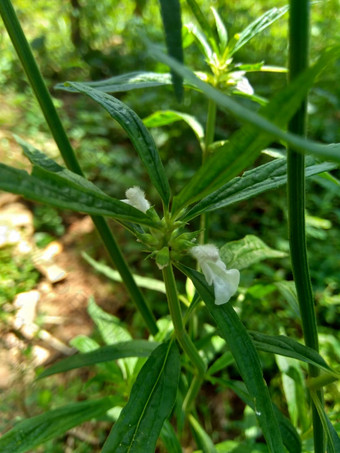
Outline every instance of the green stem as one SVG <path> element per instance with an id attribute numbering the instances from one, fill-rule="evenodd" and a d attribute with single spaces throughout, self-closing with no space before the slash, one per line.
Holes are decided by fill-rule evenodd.
<path id="1" fill-rule="evenodd" d="M 207 121 L 206 125 L 205 142 L 204 147 L 202 155 L 202 165 L 205 162 L 209 152 L 209 146 L 213 143 L 215 134 L 215 130 L 216 116 L 217 106 L 215 101 L 209 99 L 208 108 Z M 200 244 L 204 244 L 208 241 L 209 229 L 209 213 L 203 213 L 200 218 L 200 229 L 201 231 L 199 240 Z"/>
<path id="2" fill-rule="evenodd" d="M 165 285 L 169 309 L 173 324 L 176 338 L 183 350 L 187 355 L 201 376 L 204 376 L 206 369 L 205 365 L 197 350 L 191 340 L 189 336 L 185 330 L 177 290 L 173 269 L 171 264 L 162 269 Z"/>
<path id="3" fill-rule="evenodd" d="M 41 74 L 17 17 L 10 0 L 0 0 L 0 12 L 6 28 L 36 97 L 56 143 L 59 149 L 65 163 L 68 168 L 79 175 L 83 175 L 82 171 L 53 103 L 52 99 Z M 108 252 L 110 257 L 116 266 L 130 294 L 132 299 L 141 313 L 151 333 L 155 335 L 158 331 L 154 316 L 148 307 L 141 292 L 135 282 L 111 231 L 108 226 L 106 221 L 103 217 L 93 216 L 92 218 Z"/>
<path id="4" fill-rule="evenodd" d="M 318 336 L 313 294 L 308 263 L 305 229 L 305 160 L 304 155 L 298 154 L 292 149 L 288 147 L 288 192 L 289 236 L 292 267 L 301 314 L 303 331 L 306 345 L 318 351 Z M 290 0 L 289 38 L 289 79 L 292 80 L 308 67 L 309 39 L 309 0 Z M 290 132 L 304 136 L 306 135 L 307 102 L 305 101 L 290 122 L 288 128 Z M 314 438 L 314 448 L 316 453 L 324 453 L 324 434 L 322 424 L 314 403 L 312 403 Z M 318 376 L 319 370 L 313 366 L 309 366 L 309 372 L 312 377 Z M 320 391 L 318 396 L 322 401 L 322 395 Z"/>
<path id="5" fill-rule="evenodd" d="M 183 402 L 183 411 L 186 413 L 190 412 L 193 403 L 202 385 L 204 378 L 200 375 L 198 374 L 193 377 L 191 384 Z"/>
<path id="6" fill-rule="evenodd" d="M 217 109 L 216 102 L 210 99 L 209 100 L 208 107 L 208 111 L 206 127 L 205 140 L 205 145 L 203 154 L 202 159 L 202 163 L 204 163 L 206 158 L 209 151 L 209 146 L 213 143 L 215 134 L 216 112 Z"/>

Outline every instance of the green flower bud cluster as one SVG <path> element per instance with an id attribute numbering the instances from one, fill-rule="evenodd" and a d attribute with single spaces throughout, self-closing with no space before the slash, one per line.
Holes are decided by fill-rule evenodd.
<path id="1" fill-rule="evenodd" d="M 156 211 L 145 197 L 144 192 L 138 186 L 134 186 L 126 191 L 126 199 L 121 201 L 131 205 L 147 214 L 154 222 L 155 228 L 150 227 L 148 232 L 134 228 L 134 232 L 138 241 L 144 245 L 145 251 L 149 252 L 149 257 L 155 258 L 157 266 L 161 269 L 169 265 L 171 260 L 174 261 L 180 260 L 181 256 L 187 253 L 189 249 L 195 245 L 194 243 L 199 233 L 198 231 L 192 232 L 185 231 L 185 223 L 180 221 L 173 220 L 168 213 L 163 219 L 160 219 Z"/>

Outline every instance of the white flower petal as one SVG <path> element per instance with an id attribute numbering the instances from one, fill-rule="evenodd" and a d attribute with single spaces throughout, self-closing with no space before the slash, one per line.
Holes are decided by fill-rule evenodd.
<path id="1" fill-rule="evenodd" d="M 151 206 L 149 202 L 145 197 L 145 193 L 144 192 L 140 187 L 136 186 L 135 186 L 131 188 L 129 188 L 126 192 L 125 196 L 126 194 L 127 199 L 121 200 L 123 202 L 132 206 L 141 211 L 145 213 Z"/>
<path id="2" fill-rule="evenodd" d="M 194 247 L 189 251 L 197 260 L 201 268 L 206 280 L 209 285 L 214 284 L 215 304 L 220 305 L 228 302 L 232 296 L 236 293 L 239 284 L 240 274 L 237 269 L 233 269 L 227 270 L 225 263 L 220 259 L 217 247 L 211 244 L 199 246 Z"/>

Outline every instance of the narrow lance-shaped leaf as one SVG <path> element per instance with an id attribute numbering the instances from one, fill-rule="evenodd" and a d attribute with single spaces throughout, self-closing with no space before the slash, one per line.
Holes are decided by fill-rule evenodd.
<path id="1" fill-rule="evenodd" d="M 81 178 L 81 182 L 77 183 L 55 173 L 47 171 L 43 169 L 36 169 L 31 175 L 24 171 L 0 163 L 0 189 L 6 191 L 21 195 L 27 199 L 48 204 L 52 206 L 64 209 L 68 209 L 93 215 L 101 215 L 113 218 L 117 220 L 126 221 L 157 227 L 151 219 L 142 212 L 120 201 L 106 195 L 97 190 L 85 188 L 85 179 L 79 176 L 74 174 L 77 179 Z"/>
<path id="2" fill-rule="evenodd" d="M 266 148 L 273 139 L 273 136 L 283 139 L 302 152 L 311 152 L 336 161 L 340 161 L 340 145 L 321 145 L 311 141 L 283 131 L 275 124 L 284 125 L 295 112 L 315 78 L 325 66 L 339 54 L 340 46 L 324 53 L 315 65 L 311 67 L 297 78 L 287 87 L 275 96 L 272 101 L 261 110 L 262 116 L 240 105 L 219 91 L 200 80 L 188 69 L 158 51 L 153 52 L 159 59 L 171 65 L 184 76 L 193 83 L 220 106 L 228 109 L 238 117 L 251 124 L 243 127 L 237 131 L 219 152 L 214 154 L 194 176 L 189 183 L 174 200 L 173 211 L 177 211 L 188 204 L 216 190 L 241 171 L 254 160 L 261 150 Z M 264 116 L 272 119 L 273 123 L 267 120 Z"/>
<path id="3" fill-rule="evenodd" d="M 30 418 L 18 423 L 8 432 L 0 438 L 0 449 L 1 453 L 23 453 L 29 451 L 41 444 L 47 441 L 63 434 L 70 429 L 88 420 L 103 416 L 115 403 L 113 398 L 107 397 L 98 400 L 73 403 L 54 410 L 48 411 L 40 415 Z"/>
<path id="4" fill-rule="evenodd" d="M 239 371 L 251 397 L 254 409 L 270 451 L 277 453 L 283 453 L 284 449 L 278 423 L 274 413 L 268 389 L 263 377 L 260 361 L 254 346 L 250 337 L 230 303 L 219 306 L 215 305 L 215 299 L 212 288 L 208 286 L 202 274 L 187 267 L 180 265 L 180 270 L 192 280 L 196 289 L 205 303 L 219 330 L 220 335 L 225 339 L 233 355 Z"/>
<path id="5" fill-rule="evenodd" d="M 211 45 L 214 45 L 216 41 L 215 38 L 214 34 L 206 17 L 195 0 L 187 0 L 187 2 L 191 9 L 202 30 L 204 33 L 208 38 Z"/>
<path id="6" fill-rule="evenodd" d="M 132 357 L 148 357 L 151 353 L 158 345 L 158 343 L 144 340 L 129 340 L 131 341 L 122 342 L 98 348 L 91 352 L 79 354 L 66 358 L 53 365 L 45 370 L 39 375 L 39 379 L 55 374 L 68 371 L 74 369 L 123 358 Z"/>
<path id="7" fill-rule="evenodd" d="M 287 183 L 287 162 L 285 158 L 280 158 L 257 167 L 251 170 L 244 172 L 242 176 L 234 178 L 226 184 L 203 199 L 184 214 L 183 220 L 188 221 L 205 212 L 212 211 L 251 198 L 269 190 L 275 189 Z M 312 157 L 308 156 L 306 160 L 306 177 L 308 177 L 331 170 L 338 166 L 334 163 L 325 162 L 318 164 Z"/>
<path id="8" fill-rule="evenodd" d="M 142 121 L 134 111 L 117 99 L 109 95 L 82 83 L 70 82 L 66 83 L 78 92 L 82 93 L 88 96 L 103 107 L 122 127 L 126 132 L 139 156 L 145 166 L 151 180 L 161 197 L 166 206 L 168 205 L 170 197 L 170 189 L 164 168 L 154 141 L 151 135 L 144 125 Z"/>
<path id="9" fill-rule="evenodd" d="M 289 8 L 288 5 L 280 8 L 274 8 L 266 12 L 249 25 L 240 33 L 236 35 L 230 40 L 228 56 L 231 56 L 244 46 L 247 42 L 274 22 L 281 17 L 287 12 Z"/>
<path id="10" fill-rule="evenodd" d="M 283 441 L 283 442 L 289 453 L 300 453 L 302 449 L 301 446 L 301 440 L 299 435 L 297 431 L 289 419 L 282 414 L 275 404 L 273 404 L 273 409 L 278 421 Z M 243 382 L 239 381 L 232 380 L 228 380 L 216 378 L 211 378 L 212 382 L 227 387 L 234 391 L 243 402 L 248 405 L 255 411 L 255 407 L 253 401 Z"/>
<path id="11" fill-rule="evenodd" d="M 176 433 L 173 427 L 169 421 L 170 420 L 165 420 L 160 435 L 160 437 L 162 441 L 168 452 L 175 453 L 183 453 L 182 448 L 179 441 Z"/>
<path id="12" fill-rule="evenodd" d="M 169 55 L 183 63 L 182 31 L 181 8 L 179 0 L 159 0 L 161 7 L 161 14 L 166 38 L 166 42 Z M 183 94 L 183 78 L 173 71 L 172 76 L 175 92 L 179 102 L 182 98 Z"/>
<path id="13" fill-rule="evenodd" d="M 89 256 L 86 252 L 82 252 L 82 257 L 97 271 L 109 278 L 117 282 L 121 282 L 122 280 L 120 274 L 109 266 L 102 263 L 98 262 Z M 165 286 L 163 281 L 153 278 L 149 277 L 145 277 L 135 274 L 133 276 L 136 282 L 139 287 L 145 288 L 163 293 L 165 293 Z"/>
<path id="14" fill-rule="evenodd" d="M 128 91 L 135 89 L 141 89 L 150 88 L 167 85 L 172 85 L 171 74 L 169 73 L 159 73 L 143 71 L 136 71 L 134 72 L 126 73 L 103 80 L 97 81 L 82 82 L 83 85 L 108 93 L 112 93 Z M 56 89 L 71 92 L 79 92 L 71 86 L 65 85 L 64 83 L 60 83 L 55 86 Z"/>
<path id="15" fill-rule="evenodd" d="M 174 122 L 182 120 L 188 124 L 195 134 L 201 146 L 201 148 L 204 140 L 204 131 L 203 127 L 194 116 L 180 112 L 172 110 L 161 110 L 155 112 L 147 117 L 143 121 L 147 128 L 158 127 L 170 124 Z"/>
<path id="16" fill-rule="evenodd" d="M 195 24 L 190 23 L 186 25 L 188 32 L 192 34 L 201 50 L 207 61 L 213 63 L 214 52 L 213 49 L 203 33 L 201 32 Z"/>
<path id="17" fill-rule="evenodd" d="M 202 452 L 207 453 L 217 453 L 217 451 L 214 445 L 212 440 L 204 429 L 196 418 L 195 418 L 190 413 L 189 417 L 189 421 L 193 430 L 194 430 L 197 444 L 202 450 Z"/>
<path id="18" fill-rule="evenodd" d="M 213 100 L 221 107 L 231 111 L 238 118 L 254 126 L 245 126 L 235 133 L 225 149 L 224 153 L 213 156 L 184 189 L 180 196 L 183 206 L 185 198 L 190 197 L 193 186 L 197 186 L 196 193 L 201 192 L 205 196 L 222 185 L 253 161 L 259 152 L 266 147 L 274 137 L 284 140 L 300 152 L 308 152 L 333 161 L 340 162 L 340 144 L 323 145 L 284 131 L 275 124 L 284 125 L 295 112 L 308 90 L 312 85 L 315 78 L 324 68 L 340 54 L 340 45 L 326 50 L 317 62 L 297 78 L 283 90 L 265 107 L 261 110 L 262 116 L 244 107 L 211 86 L 200 80 L 188 69 L 153 47 L 153 55 L 163 62 L 169 64 L 189 81 L 194 84 L 209 98 Z M 270 118 L 273 122 L 268 121 L 265 117 Z M 178 200 L 176 200 L 175 207 L 177 208 Z"/>
<path id="19" fill-rule="evenodd" d="M 327 452 L 332 453 L 338 453 L 340 450 L 340 439 L 338 434 L 336 430 L 333 426 L 326 413 L 324 407 L 321 403 L 319 399 L 315 390 L 310 390 L 310 394 L 318 412 L 320 419 L 327 437 Z"/>
<path id="20" fill-rule="evenodd" d="M 339 374 L 330 368 L 323 358 L 314 350 L 302 344 L 291 338 L 282 335 L 276 336 L 271 336 L 252 331 L 249 333 L 256 348 L 261 351 L 268 352 L 292 358 L 308 363 L 321 369 L 331 375 L 340 378 Z"/>
<path id="21" fill-rule="evenodd" d="M 170 342 L 161 345 L 155 349 L 141 370 L 134 385 L 128 402 L 122 411 L 103 447 L 102 453 L 142 453 L 155 451 L 156 443 L 165 419 L 169 416 L 176 398 L 180 367 L 180 356 L 176 343 Z"/>
<path id="22" fill-rule="evenodd" d="M 227 30 L 220 16 L 215 8 L 211 7 L 214 17 L 217 31 L 219 40 L 219 46 L 220 54 L 223 54 L 228 42 L 228 35 Z"/>

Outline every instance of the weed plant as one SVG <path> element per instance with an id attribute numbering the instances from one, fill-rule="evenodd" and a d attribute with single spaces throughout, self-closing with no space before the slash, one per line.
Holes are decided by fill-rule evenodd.
<path id="1" fill-rule="evenodd" d="M 102 447 L 101 452 L 149 453 L 156 451 L 181 452 L 190 430 L 200 452 L 255 451 L 288 452 L 339 452 L 339 439 L 332 422 L 336 415 L 325 411 L 323 389 L 337 380 L 339 375 L 319 353 L 319 337 L 306 248 L 305 177 L 319 175 L 333 187 L 340 184 L 331 173 L 340 161 L 340 144 L 325 145 L 306 139 L 306 97 L 316 78 L 339 57 L 339 46 L 322 50 L 316 62 L 309 66 L 309 1 L 291 0 L 290 7 L 272 8 L 232 37 L 218 11 L 210 8 L 214 27 L 195 0 L 185 1 L 193 19 L 182 34 L 181 8 L 178 0 L 161 0 L 160 7 L 168 53 L 144 39 L 150 56 L 170 67 L 171 73 L 133 72 L 94 82 L 67 82 L 56 87 L 71 93 L 81 93 L 100 105 L 125 131 L 149 177 L 145 190 L 134 183 L 120 199 L 110 196 L 85 178 L 52 101 L 10 1 L 0 2 L 0 12 L 8 32 L 66 166 L 62 166 L 21 139 L 16 138 L 33 167 L 31 174 L 1 163 L 0 188 L 55 207 L 90 214 L 117 271 L 84 256 L 97 270 L 124 282 L 147 331 L 144 339 L 133 339 L 124 321 L 105 312 L 91 298 L 88 310 L 96 325 L 99 338 L 79 337 L 72 342 L 80 353 L 61 361 L 43 371 L 39 379 L 80 367 L 96 365 L 98 374 L 107 384 L 105 396 L 70 403 L 18 423 L 0 439 L 0 450 L 6 452 L 26 452 L 88 420 L 112 420 L 113 426 Z M 287 183 L 289 248 L 278 250 L 269 247 L 263 239 L 251 234 L 218 247 L 211 240 L 215 217 L 230 205 L 242 206 L 243 201 Z M 288 85 L 267 99 L 255 93 L 247 74 L 256 71 L 283 72 L 282 68 L 267 66 L 262 62 L 238 63 L 235 56 L 252 38 L 289 13 L 289 44 Z M 181 120 L 191 127 L 198 141 L 197 169 L 180 189 L 170 183 L 155 142 L 148 128 L 165 126 Z M 156 110 L 143 122 L 131 108 L 116 97 L 118 92 L 150 88 L 171 85 L 179 102 L 190 89 L 209 100 L 205 124 L 201 124 L 194 115 L 177 110 Z M 215 439 L 210 404 L 199 404 L 209 384 L 221 393 L 233 391 L 246 407 L 239 433 L 231 440 Z M 105 217 L 114 219 L 130 232 L 154 263 L 162 279 L 133 275 Z M 302 330 L 305 344 L 292 337 L 289 325 L 280 319 L 273 298 L 266 297 L 275 291 L 280 292 L 296 328 Z M 228 111 L 243 125 L 228 137 L 217 137 L 216 120 L 220 111 Z M 194 72 L 183 64 L 183 48 L 194 42 L 199 46 L 205 64 Z M 293 280 L 267 269 L 261 262 L 266 259 L 286 259 L 290 257 Z M 266 333 L 254 330 L 257 324 L 247 317 L 248 304 L 261 302 L 267 311 L 260 324 L 269 324 Z M 168 302 L 168 314 L 157 319 L 141 287 L 158 293 L 157 304 Z M 265 381 L 262 363 L 274 365 L 280 370 L 280 384 Z M 255 265 L 259 276 L 253 283 L 248 270 Z M 236 231 L 240 226 L 230 218 L 225 228 Z M 254 165 L 261 153 L 265 153 L 267 162 Z M 274 141 L 276 150 L 267 149 Z"/>

